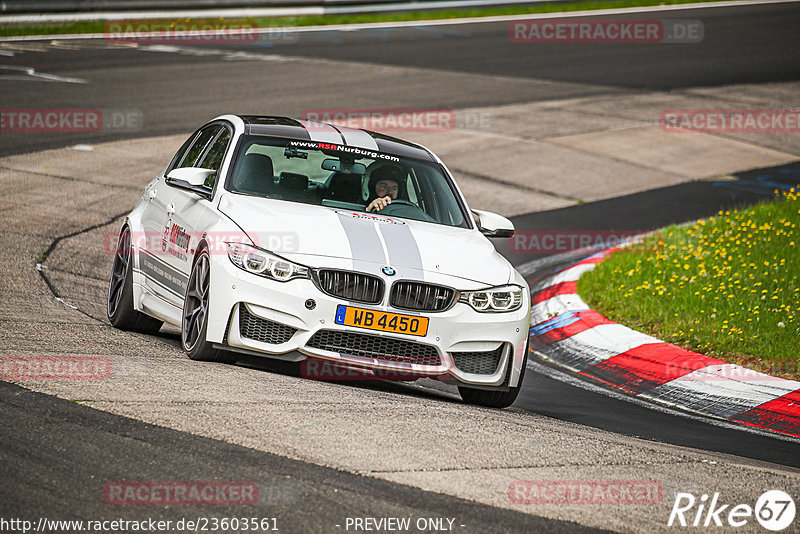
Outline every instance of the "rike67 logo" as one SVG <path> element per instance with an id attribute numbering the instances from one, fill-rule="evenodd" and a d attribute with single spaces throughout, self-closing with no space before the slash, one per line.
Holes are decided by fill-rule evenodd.
<path id="1" fill-rule="evenodd" d="M 690 493 L 678 492 L 666 526 L 693 527 L 720 527 L 724 526 L 736 528 L 745 526 L 754 518 L 765 529 L 776 532 L 781 531 L 792 525 L 796 514 L 796 508 L 793 499 L 786 493 L 780 490 L 771 490 L 762 494 L 757 500 L 753 508 L 748 504 L 724 504 L 720 499 L 720 493 L 714 493 L 709 500 L 709 495 L 704 494 L 698 498 Z"/>

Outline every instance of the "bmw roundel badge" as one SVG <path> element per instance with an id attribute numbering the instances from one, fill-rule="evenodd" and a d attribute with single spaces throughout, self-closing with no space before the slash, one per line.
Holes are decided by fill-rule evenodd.
<path id="1" fill-rule="evenodd" d="M 382 271 L 385 275 L 389 276 L 393 276 L 396 274 L 396 270 L 389 266 L 383 266 Z"/>

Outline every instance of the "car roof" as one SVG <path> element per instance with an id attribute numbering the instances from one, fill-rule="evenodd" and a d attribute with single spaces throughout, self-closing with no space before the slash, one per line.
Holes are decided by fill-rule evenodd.
<path id="1" fill-rule="evenodd" d="M 245 124 L 245 134 L 272 136 L 303 140 L 308 140 L 360 148 L 405 157 L 434 162 L 436 158 L 428 150 L 421 146 L 407 141 L 368 130 L 349 128 L 333 124 L 276 116 L 238 115 Z"/>

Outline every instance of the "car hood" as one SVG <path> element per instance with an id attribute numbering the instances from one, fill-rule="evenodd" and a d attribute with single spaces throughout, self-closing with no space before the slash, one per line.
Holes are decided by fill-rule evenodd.
<path id="1" fill-rule="evenodd" d="M 507 284 L 512 278 L 512 268 L 485 237 L 473 230 L 348 210 L 227 193 L 220 199 L 219 209 L 243 230 L 256 246 L 311 267 L 340 266 L 354 270 L 373 273 L 387 265 L 396 270 L 397 277 L 441 282 L 443 276 L 452 276 L 492 286 Z"/>

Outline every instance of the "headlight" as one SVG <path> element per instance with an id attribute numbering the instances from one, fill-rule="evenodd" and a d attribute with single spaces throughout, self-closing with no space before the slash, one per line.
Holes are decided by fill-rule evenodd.
<path id="1" fill-rule="evenodd" d="M 467 304 L 477 311 L 482 312 L 507 312 L 514 311 L 520 308 L 522 304 L 523 290 L 520 286 L 511 285 L 477 291 L 462 291 L 460 295 L 459 301 Z"/>
<path id="2" fill-rule="evenodd" d="M 283 282 L 296 278 L 309 278 L 308 268 L 294 263 L 261 249 L 240 243 L 226 243 L 229 258 L 234 265 L 248 272 Z"/>

